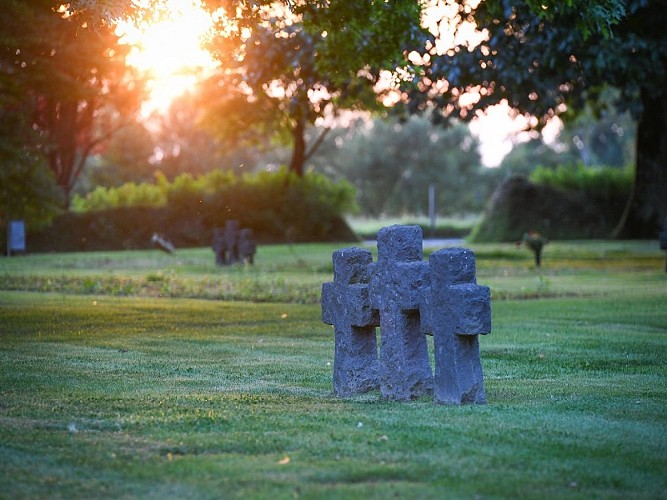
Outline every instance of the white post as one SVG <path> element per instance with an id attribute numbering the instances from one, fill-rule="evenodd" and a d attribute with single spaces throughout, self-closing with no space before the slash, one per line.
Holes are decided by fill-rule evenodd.
<path id="1" fill-rule="evenodd" d="M 428 194 L 429 214 L 431 231 L 431 235 L 433 235 L 435 230 L 436 219 L 435 194 L 435 184 L 430 182 L 428 189 Z"/>

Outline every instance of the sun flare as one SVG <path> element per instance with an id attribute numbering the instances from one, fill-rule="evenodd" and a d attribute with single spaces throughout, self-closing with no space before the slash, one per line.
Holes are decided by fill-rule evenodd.
<path id="1" fill-rule="evenodd" d="M 193 87 L 196 82 L 216 67 L 218 63 L 204 47 L 206 40 L 211 34 L 214 23 L 213 16 L 203 8 L 201 0 L 161 0 L 150 3 L 153 8 L 153 20 L 136 23 L 128 20 L 119 23 L 117 30 L 121 42 L 132 47 L 127 59 L 127 63 L 144 72 L 148 79 L 149 100 L 144 104 L 143 113 L 148 114 L 154 111 L 165 112 L 174 99 Z"/>

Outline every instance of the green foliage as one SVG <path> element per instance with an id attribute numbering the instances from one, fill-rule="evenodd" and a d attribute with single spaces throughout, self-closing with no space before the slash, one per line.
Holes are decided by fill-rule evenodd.
<path id="1" fill-rule="evenodd" d="M 617 89 L 607 88 L 600 93 L 599 99 L 587 103 L 572 121 L 564 121 L 564 126 L 559 133 L 555 144 L 546 144 L 542 137 L 536 137 L 528 141 L 515 144 L 510 152 L 501 160 L 500 169 L 505 177 L 514 174 L 522 174 L 528 176 L 538 166 L 554 168 L 564 165 L 582 163 L 586 166 L 602 165 L 612 167 L 621 167 L 635 163 L 636 126 L 630 113 L 620 111 L 618 106 L 614 104 L 619 94 Z"/>
<path id="2" fill-rule="evenodd" d="M 535 14 L 548 21 L 553 21 L 565 16 L 571 16 L 576 20 L 574 25 L 585 40 L 594 35 L 600 35 L 606 38 L 613 37 L 613 29 L 627 14 L 626 2 L 622 0 L 598 0 L 594 2 L 577 0 L 556 0 L 552 1 L 534 0 L 525 0 Z"/>
<path id="3" fill-rule="evenodd" d="M 0 234 L 0 243 L 4 243 L 5 233 L 5 224 L 12 219 L 23 219 L 29 227 L 39 226 L 48 222 L 60 209 L 62 198 L 52 173 L 43 160 L 27 146 L 32 135 L 23 128 L 22 136 L 17 132 L 24 124 L 20 116 L 12 113 L 4 113 L 0 108 Z"/>
<path id="4" fill-rule="evenodd" d="M 542 179 L 543 183 L 532 182 L 522 176 L 512 176 L 498 187 L 489 201 L 480 222 L 473 231 L 471 237 L 475 241 L 516 241 L 527 231 L 537 231 L 549 239 L 580 239 L 609 237 L 624 209 L 630 192 L 629 170 L 611 169 L 594 169 L 579 166 L 575 167 L 563 167 L 553 170 L 545 168 L 538 169 L 537 178 Z"/>
<path id="5" fill-rule="evenodd" d="M 384 217 L 380 219 L 369 218 L 362 216 L 355 216 L 347 218 L 348 223 L 353 231 L 363 239 L 375 239 L 377 232 L 383 227 L 397 224 L 406 225 L 419 225 L 422 229 L 425 238 L 462 238 L 468 235 L 479 220 L 479 215 L 473 215 L 446 217 L 437 216 L 435 223 L 435 227 L 432 227 L 430 218 L 427 214 L 420 216 L 409 215 L 398 217 Z"/>
<path id="6" fill-rule="evenodd" d="M 159 184 L 150 184 L 146 183 L 136 184 L 132 182 L 128 182 L 118 187 L 107 187 L 99 186 L 83 197 L 77 194 L 74 195 L 72 202 L 72 211 L 79 213 L 84 213 L 90 211 L 96 211 L 122 207 L 131 207 L 136 206 L 151 207 L 157 207 L 164 206 L 167 201 L 167 193 L 163 185 Z"/>
<path id="7" fill-rule="evenodd" d="M 31 236 L 33 251 L 138 248 L 148 247 L 153 232 L 162 233 L 178 247 L 209 245 L 213 228 L 223 227 L 226 221 L 232 219 L 239 220 L 242 226 L 253 230 L 260 241 L 319 241 L 331 238 L 349 239 L 352 235 L 341 218 L 341 214 L 354 210 L 354 188 L 345 181 L 333 182 L 318 173 L 300 177 L 283 169 L 274 173 L 265 172 L 239 177 L 227 171 L 216 170 L 201 176 L 182 174 L 171 182 L 159 174 L 155 184 L 126 184 L 117 188 L 98 188 L 86 197 L 74 197 L 78 213 L 71 212 L 55 219 L 50 227 Z"/>
<path id="8" fill-rule="evenodd" d="M 413 94 L 417 108 L 425 101 L 433 100 L 442 107 L 449 106 L 451 114 L 469 120 L 475 116 L 475 112 L 506 99 L 511 106 L 540 118 L 542 124 L 555 114 L 562 114 L 566 108 L 570 114 L 580 112 L 587 102 L 593 101 L 610 86 L 620 90 L 616 103 L 623 107 L 641 113 L 640 89 L 660 96 L 665 76 L 666 45 L 662 19 L 664 7 L 660 1 L 631 0 L 622 5 L 619 0 L 588 2 L 549 2 L 543 6 L 531 1 L 488 0 L 480 3 L 476 10 L 467 15 L 465 3 L 459 4 L 460 14 L 458 21 L 474 20 L 478 29 L 487 31 L 488 39 L 468 51 L 463 47 L 456 47 L 442 55 L 436 53 L 435 44 L 431 44 L 431 61 L 424 69 L 427 89 L 444 79 L 449 83 L 445 92 L 424 93 L 424 87 Z M 458 96 L 469 88 L 482 85 L 481 99 L 471 105 L 458 102 Z"/>
<path id="9" fill-rule="evenodd" d="M 608 199 L 629 196 L 634 176 L 634 168 L 628 167 L 622 169 L 606 167 L 587 167 L 580 163 L 575 165 L 563 166 L 554 169 L 550 168 L 540 167 L 532 172 L 529 179 L 533 182 L 566 191 L 581 191 L 593 203 Z"/>
<path id="10" fill-rule="evenodd" d="M 500 172 L 506 177 L 519 174 L 529 176 L 534 169 L 538 167 L 554 168 L 577 162 L 577 156 L 570 147 L 564 151 L 557 151 L 549 145 L 545 144 L 541 138 L 537 138 L 529 141 L 516 144 L 512 149 L 502 160 L 499 166 Z"/>
<path id="11" fill-rule="evenodd" d="M 232 206 L 232 201 L 258 208 L 264 204 L 284 206 L 286 210 L 292 210 L 300 204 L 317 204 L 333 213 L 347 213 L 355 210 L 353 187 L 344 181 L 336 183 L 319 174 L 314 174 L 301 178 L 281 168 L 278 172 L 261 172 L 257 174 L 249 174 L 239 177 L 228 171 L 217 170 L 198 176 L 185 173 L 178 176 L 171 182 L 164 176 L 158 173 L 155 183 L 126 183 L 119 187 L 99 187 L 84 197 L 75 194 L 73 205 L 76 211 L 81 213 L 125 207 L 159 207 L 169 205 L 178 206 L 195 205 L 205 202 L 227 205 L 229 209 L 241 210 Z"/>
<path id="12" fill-rule="evenodd" d="M 564 128 L 559 135 L 559 149 L 564 148 L 569 155 L 577 157 L 587 166 L 602 165 L 614 167 L 622 167 L 636 162 L 637 123 L 634 118 L 629 112 L 619 110 L 625 108 L 625 103 L 615 104 L 618 100 L 619 90 L 612 88 L 603 88 L 596 99 L 586 103 L 573 120 L 566 121 Z"/>
<path id="13" fill-rule="evenodd" d="M 244 175 L 235 185 L 217 192 L 210 196 L 208 202 L 218 224 L 229 218 L 240 220 L 259 233 L 278 236 L 282 230 L 282 238 L 299 242 L 308 234 L 312 236 L 319 234 L 318 238 L 322 238 L 329 229 L 323 222 L 352 211 L 356 209 L 353 187 L 345 181 L 333 182 L 319 174 L 310 174 L 302 177 L 283 168 L 277 172 L 262 172 L 252 175 Z"/>
<path id="14" fill-rule="evenodd" d="M 156 168 L 152 161 L 156 146 L 152 131 L 148 130 L 145 125 L 137 121 L 130 121 L 117 131 L 113 135 L 105 144 L 103 150 L 88 159 L 85 168 L 76 184 L 76 193 L 86 193 L 98 186 L 119 186 L 128 182 L 143 182 L 150 181 Z"/>
<path id="15" fill-rule="evenodd" d="M 5 164 L 0 170 L 0 223 L 4 223 L 10 219 L 23 219 L 27 224 L 40 226 L 51 220 L 60 210 L 62 198 L 51 174 L 41 161 L 18 164 Z"/>
<path id="16" fill-rule="evenodd" d="M 157 123 L 156 130 L 152 131 L 153 147 L 161 153 L 151 159 L 152 167 L 164 173 L 167 178 L 172 180 L 185 171 L 195 175 L 200 175 L 214 169 L 226 168 L 237 172 L 250 171 L 260 163 L 257 148 L 244 147 L 239 141 L 231 145 L 222 143 L 215 138 L 213 133 L 202 125 L 202 109 L 208 109 L 209 103 L 202 104 L 196 94 L 187 93 L 172 101 L 168 111 L 154 118 Z"/>
<path id="17" fill-rule="evenodd" d="M 480 212 L 492 188 L 492 173 L 482 167 L 478 150 L 478 143 L 464 124 L 457 124 L 447 128 L 435 126 L 427 117 L 413 116 L 406 120 L 388 119 L 376 119 L 371 122 L 360 121 L 347 129 L 333 130 L 312 162 L 318 171 L 334 178 L 343 178 L 355 186 L 361 213 L 371 217 L 428 214 L 428 192 L 430 183 L 435 186 L 437 213 L 443 215 Z"/>
<path id="18" fill-rule="evenodd" d="M 293 147 L 289 168 L 301 176 L 304 172 L 304 166 L 313 150 L 305 142 L 305 130 L 319 118 L 335 115 L 342 110 L 376 109 L 383 108 L 374 89 L 382 71 L 390 71 L 408 65 L 403 53 L 417 46 L 421 8 L 419 4 L 409 0 L 392 0 L 388 2 L 333 0 L 328 2 L 301 2 L 293 5 L 295 16 L 282 16 L 279 9 L 267 10 L 264 16 L 250 4 L 242 3 L 228 11 L 228 15 L 236 14 L 247 28 L 248 37 L 240 37 L 238 31 L 226 29 L 215 41 L 218 54 L 222 61 L 221 70 L 204 85 L 207 121 L 218 135 L 234 143 L 262 143 L 268 136 Z"/>
<path id="19" fill-rule="evenodd" d="M 663 0 L 610 0 L 558 2 L 489 0 L 482 2 L 471 13 L 466 2 L 455 2 L 460 10 L 455 22 L 474 22 L 478 30 L 485 32 L 485 39 L 475 47 L 458 46 L 439 54 L 436 42 L 428 44 L 430 60 L 423 68 L 422 83 L 416 90 L 410 81 L 411 97 L 410 107 L 414 112 L 432 109 L 434 105 L 443 112 L 442 119 L 459 118 L 469 120 L 488 107 L 504 101 L 520 112 L 536 117 L 535 126 L 541 127 L 556 114 L 570 120 L 583 110 L 586 104 L 598 101 L 611 86 L 619 90 L 614 103 L 620 111 L 629 110 L 637 121 L 636 152 L 637 175 L 633 198 L 617 223 L 614 233 L 630 237 L 653 237 L 667 214 L 667 181 L 663 166 L 667 161 L 667 109 L 663 104 L 667 99 L 667 35 L 665 29 L 665 6 Z M 471 88 L 480 93 L 475 103 L 464 102 L 458 98 Z"/>
<path id="20" fill-rule="evenodd" d="M 20 115 L 34 135 L 33 140 L 27 144 L 33 154 L 41 156 L 53 173 L 57 184 L 63 191 L 65 207 L 69 207 L 71 191 L 84 166 L 86 157 L 115 131 L 123 117 L 136 111 L 141 93 L 139 80 L 131 76 L 124 59 L 129 48 L 117 44 L 118 39 L 111 26 L 87 27 L 77 18 L 67 17 L 57 10 L 64 4 L 48 0 L 25 1 L 8 0 L 3 3 L 3 15 L 0 20 L 0 111 Z M 24 129 L 19 128 L 10 133 L 24 136 Z"/>

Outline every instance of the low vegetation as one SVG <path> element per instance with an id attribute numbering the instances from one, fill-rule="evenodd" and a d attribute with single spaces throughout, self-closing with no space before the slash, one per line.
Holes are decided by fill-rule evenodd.
<path id="1" fill-rule="evenodd" d="M 564 190 L 579 190 L 583 192 L 594 200 L 604 199 L 605 197 L 626 196 L 630 193 L 634 175 L 634 168 L 589 167 L 579 163 L 578 164 L 566 165 L 555 168 L 539 167 L 530 173 L 529 179 L 536 183 L 550 186 Z"/>
<path id="2" fill-rule="evenodd" d="M 348 243 L 289 245 L 259 245 L 255 265 L 215 266 L 212 249 L 179 249 L 172 255 L 155 250 L 50 254 L 39 254 L 0 260 L 0 289 L 74 294 L 215 299 L 314 304 L 319 302 L 321 284 L 332 277 L 331 253 L 339 247 L 354 245 Z M 479 281 L 491 286 L 494 299 L 534 298 L 605 295 L 623 293 L 629 284 L 627 274 L 632 273 L 632 282 L 641 282 L 643 286 L 659 289 L 663 282 L 655 271 L 664 267 L 664 258 L 656 242 L 550 242 L 544 247 L 542 268 L 535 269 L 531 252 L 514 244 L 469 244 L 476 254 Z M 437 249 L 426 247 L 425 255 Z M 369 242 L 364 245 L 375 251 L 373 244 Z"/>
<path id="3" fill-rule="evenodd" d="M 509 241 L 518 240 L 525 231 L 536 231 L 551 239 L 598 239 L 610 237 L 622 216 L 630 195 L 633 173 L 633 169 L 587 167 L 580 164 L 553 168 L 537 168 L 529 177 L 513 176 L 505 180 L 496 190 L 488 202 L 480 222 L 474 229 L 471 236 L 476 242 Z"/>
<path id="4" fill-rule="evenodd" d="M 85 198 L 77 198 L 73 201 L 77 211 L 65 213 L 55 219 L 49 227 L 28 233 L 31 251 L 46 252 L 141 249 L 149 248 L 152 233 L 160 233 L 179 247 L 200 247 L 209 245 L 214 227 L 224 227 L 226 221 L 232 219 L 240 221 L 241 227 L 252 229 L 260 242 L 299 242 L 328 241 L 355 238 L 342 219 L 342 215 L 355 209 L 353 188 L 344 181 L 334 183 L 318 173 L 299 178 L 285 170 L 273 173 L 265 172 L 254 175 L 237 176 L 220 171 L 215 171 L 196 177 L 184 173 L 171 182 L 159 175 L 155 184 L 140 184 L 128 183 L 117 188 L 98 188 Z"/>

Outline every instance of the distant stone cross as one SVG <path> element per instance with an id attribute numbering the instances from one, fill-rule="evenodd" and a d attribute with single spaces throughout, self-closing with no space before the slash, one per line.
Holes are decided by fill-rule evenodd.
<path id="1" fill-rule="evenodd" d="M 488 287 L 476 285 L 474 256 L 470 250 L 459 248 L 441 250 L 432 254 L 428 262 L 423 261 L 421 228 L 417 226 L 391 226 L 378 232 L 378 262 L 373 264 L 370 252 L 359 248 L 343 249 L 333 253 L 334 281 L 323 285 L 322 296 L 323 321 L 335 327 L 334 392 L 341 396 L 348 396 L 380 387 L 382 397 L 397 400 L 408 400 L 433 392 L 435 401 L 442 404 L 486 403 L 477 335 L 490 333 L 490 293 Z M 434 335 L 435 377 L 431 373 L 425 332 Z M 375 326 L 381 326 L 381 348 L 378 362 Z"/>
<path id="2" fill-rule="evenodd" d="M 224 228 L 216 228 L 213 232 L 213 237 L 212 246 L 216 259 L 216 264 L 221 265 L 232 264 L 238 261 L 238 243 L 239 221 L 235 220 L 227 220 Z"/>
<path id="3" fill-rule="evenodd" d="M 241 262 L 254 263 L 254 256 L 256 252 L 257 246 L 252 230 L 247 228 L 239 229 L 239 221 L 235 220 L 227 220 L 224 228 L 217 228 L 213 229 L 212 247 L 217 265 L 226 265 Z"/>

